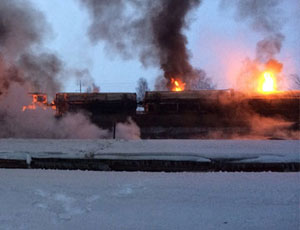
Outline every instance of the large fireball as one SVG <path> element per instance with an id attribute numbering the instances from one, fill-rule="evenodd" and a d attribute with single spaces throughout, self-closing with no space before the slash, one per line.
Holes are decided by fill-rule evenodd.
<path id="1" fill-rule="evenodd" d="M 272 72 L 270 71 L 264 71 L 260 79 L 260 82 L 258 91 L 262 93 L 269 93 L 277 91 L 276 82 L 276 78 Z"/>
<path id="2" fill-rule="evenodd" d="M 259 77 L 258 88 L 258 92 L 265 94 L 276 92 L 278 89 L 278 83 L 277 83 L 279 75 L 283 67 L 283 64 L 274 59 L 270 59 L 265 65 L 265 71 L 262 72 Z"/>

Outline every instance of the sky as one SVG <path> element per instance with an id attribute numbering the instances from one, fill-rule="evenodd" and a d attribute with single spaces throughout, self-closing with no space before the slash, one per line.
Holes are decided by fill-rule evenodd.
<path id="1" fill-rule="evenodd" d="M 91 22 L 87 10 L 79 4 L 79 0 L 53 0 L 49 1 L 41 0 L 30 0 L 36 8 L 43 12 L 52 29 L 51 34 L 45 41 L 45 46 L 54 52 L 63 59 L 67 67 L 87 68 L 102 92 L 134 92 L 139 78 L 142 77 L 146 78 L 152 90 L 154 87 L 155 78 L 163 72 L 158 67 L 154 66 L 145 68 L 138 59 L 124 60 L 119 56 L 105 48 L 104 43 L 92 44 L 87 34 L 88 28 Z M 232 9 L 225 10 L 221 9 L 220 1 L 214 1 L 204 0 L 200 7 L 191 12 L 189 16 L 191 23 L 189 27 L 185 32 L 188 40 L 188 47 L 191 57 L 191 62 L 194 67 L 204 69 L 218 89 L 234 88 L 236 84 L 235 76 L 240 72 L 242 63 L 246 57 L 254 58 L 256 44 L 262 37 L 251 29 L 246 23 L 237 22 Z M 285 13 L 285 22 L 284 32 L 286 38 L 283 44 L 282 50 L 278 58 L 284 65 L 284 74 L 288 79 L 291 74 L 300 73 L 300 34 L 298 29 L 300 4 L 297 0 L 284 0 L 281 6 Z M 79 91 L 79 83 L 69 80 L 65 85 L 65 91 Z M 290 83 L 285 86 L 290 89 L 292 86 Z"/>

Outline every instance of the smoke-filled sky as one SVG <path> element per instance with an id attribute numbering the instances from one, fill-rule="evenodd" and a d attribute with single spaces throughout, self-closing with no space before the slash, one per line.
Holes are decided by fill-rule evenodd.
<path id="1" fill-rule="evenodd" d="M 273 48 L 270 55 L 284 64 L 283 71 L 285 77 L 289 78 L 291 74 L 300 74 L 300 2 L 296 0 L 279 1 L 275 0 L 262 1 L 247 0 L 243 1 L 237 0 L 202 1 L 190 0 L 191 5 L 186 6 L 187 12 L 184 23 L 183 34 L 187 36 L 187 55 L 190 55 L 190 63 L 193 68 L 205 71 L 207 77 L 211 78 L 217 88 L 232 88 L 236 86 L 236 76 L 240 73 L 243 63 L 247 57 L 251 59 L 258 59 L 267 54 L 258 51 L 258 44 L 262 47 Z M 161 51 L 173 46 L 164 47 L 157 45 L 157 40 L 148 38 L 152 34 L 147 32 L 147 23 L 143 29 L 122 31 L 124 27 L 119 27 L 118 21 L 127 26 L 122 20 L 122 14 L 130 14 L 131 9 L 123 10 L 109 3 L 111 12 L 106 12 L 107 16 L 100 10 L 91 6 L 86 2 L 98 2 L 89 0 L 53 0 L 49 1 L 33 0 L 27 0 L 32 2 L 33 6 L 44 14 L 50 26 L 50 36 L 46 37 L 44 44 L 48 49 L 54 51 L 64 62 L 69 68 L 88 69 L 96 84 L 104 91 L 134 91 L 138 78 L 145 77 L 153 90 L 157 76 L 168 73 L 168 69 L 164 72 L 161 68 L 166 66 L 165 55 L 161 55 Z M 133 35 L 130 39 L 137 38 L 125 48 L 126 52 L 120 55 L 116 50 L 114 41 L 123 41 L 122 32 L 124 32 L 124 40 Z M 67 91 L 79 91 L 79 85 L 77 80 L 66 79 L 65 86 Z M 109 31 L 104 35 L 106 23 L 110 26 L 109 19 L 119 33 Z M 279 39 L 279 50 L 274 50 L 274 46 L 269 44 L 266 40 L 273 40 Z M 153 6 L 154 11 L 149 13 L 150 22 L 153 24 L 152 16 L 159 5 Z M 140 12 L 144 12 L 138 1 L 132 1 Z M 256 2 L 256 7 L 247 6 L 247 2 Z M 151 45 L 146 45 L 148 40 L 152 41 Z M 135 51 L 138 55 L 132 55 L 131 51 Z M 99 2 L 119 2 L 123 1 L 104 1 Z M 292 88 L 290 83 L 285 87 Z M 135 33 L 139 33 L 138 40 Z M 162 3 L 172 2 L 166 0 Z M 94 17 L 99 13 L 100 17 Z M 180 14 L 177 10 L 171 9 Z M 152 59 L 158 57 L 156 61 Z M 163 14 L 157 15 L 163 17 Z"/>

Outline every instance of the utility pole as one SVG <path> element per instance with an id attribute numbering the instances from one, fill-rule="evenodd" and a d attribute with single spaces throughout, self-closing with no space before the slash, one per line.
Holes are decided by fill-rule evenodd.
<path id="1" fill-rule="evenodd" d="M 113 125 L 113 139 L 116 139 L 116 123 L 114 120 Z"/>

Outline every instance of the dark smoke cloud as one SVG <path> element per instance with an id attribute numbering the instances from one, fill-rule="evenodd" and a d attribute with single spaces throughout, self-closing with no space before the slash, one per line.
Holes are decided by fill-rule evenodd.
<path id="1" fill-rule="evenodd" d="M 204 80 L 208 82 L 206 76 L 202 71 L 198 71 L 193 68 L 189 62 L 190 55 L 186 47 L 187 43 L 187 39 L 183 32 L 184 28 L 188 28 L 187 16 L 190 11 L 200 5 L 201 0 L 163 0 L 153 1 L 147 0 L 143 1 L 133 0 L 80 0 L 84 6 L 86 6 L 92 18 L 92 23 L 89 29 L 89 36 L 92 42 L 96 43 L 100 40 L 105 41 L 106 48 L 121 55 L 124 59 L 133 58 L 137 54 L 140 60 L 145 66 L 150 65 L 159 65 L 163 71 L 166 81 L 156 80 L 162 84 L 159 88 L 170 88 L 171 78 L 177 78 L 186 82 L 186 89 L 192 89 L 195 81 L 198 82 Z M 197 84 L 203 87 L 207 84 Z"/>
<path id="2" fill-rule="evenodd" d="M 21 77 L 20 77 L 18 69 L 14 66 L 12 65 L 8 65 L 5 60 L 3 56 L 0 53 L 0 94 L 7 90 L 10 87 L 11 83 L 16 82 L 22 84 L 24 83 L 24 79 Z"/>
<path id="3" fill-rule="evenodd" d="M 66 69 L 64 63 L 57 55 L 48 52 L 44 52 L 43 43 L 43 39 L 49 34 L 50 28 L 42 13 L 33 8 L 29 1 L 17 0 L 1 0 L 0 3 L 0 128 L 0 138 L 16 137 L 19 138 L 102 138 L 107 136 L 108 131 L 102 129 L 91 123 L 87 117 L 81 114 L 69 114 L 61 119 L 56 119 L 55 115 L 55 111 L 48 107 L 39 107 L 35 110 L 26 110 L 22 112 L 23 107 L 32 103 L 32 97 L 27 93 L 32 92 L 39 92 L 46 93 L 53 98 L 58 91 L 62 89 L 62 81 L 66 79 L 65 73 L 72 72 L 74 77 L 80 75 L 83 80 L 87 76 L 90 83 L 92 77 L 87 73 L 79 72 L 82 70 L 70 70 Z"/>
<path id="4" fill-rule="evenodd" d="M 88 69 L 84 69 L 78 70 L 79 69 L 74 69 L 73 71 L 72 69 L 70 73 L 75 76 L 77 82 L 80 86 L 81 91 L 84 92 L 100 92 L 100 87 L 95 84 L 94 80 L 91 75 L 89 70 Z"/>
<path id="5" fill-rule="evenodd" d="M 18 61 L 18 66 L 23 72 L 24 80 L 30 82 L 32 87 L 31 91 L 42 92 L 52 96 L 61 90 L 61 84 L 59 81 L 60 75 L 63 68 L 63 64 L 61 60 L 53 54 L 43 53 L 39 55 L 29 54 L 23 54 Z"/>
<path id="6" fill-rule="evenodd" d="M 269 61 L 271 59 L 277 54 L 280 53 L 282 47 L 283 39 L 284 41 L 284 37 L 283 35 L 279 33 L 279 34 L 272 35 L 265 38 L 257 43 L 256 48 L 256 59 L 260 62 L 265 63 Z"/>
<path id="7" fill-rule="evenodd" d="M 7 91 L 12 83 L 17 83 L 29 86 L 29 90 L 34 91 L 41 91 L 50 94 L 52 97 L 56 91 L 60 89 L 60 84 L 58 81 L 58 76 L 62 69 L 62 61 L 53 54 L 40 52 L 40 53 L 34 52 L 35 48 L 42 50 L 43 40 L 49 33 L 51 29 L 42 13 L 34 9 L 28 1 L 12 0 L 2 0 L 0 3 L 0 92 L 5 93 L 3 92 Z"/>
<path id="8" fill-rule="evenodd" d="M 160 63 L 160 65 L 164 72 L 165 77 L 168 79 L 174 78 L 178 78 L 183 80 L 187 77 L 193 75 L 193 69 L 189 62 L 189 55 L 187 49 L 186 50 L 187 39 L 185 35 L 183 35 L 182 29 L 187 26 L 185 19 L 185 17 L 190 10 L 196 6 L 198 6 L 200 2 L 199 0 L 182 1 L 183 0 L 167 0 L 169 1 L 162 0 L 161 3 L 161 10 L 153 12 L 151 20 L 154 40 L 154 45 L 158 51 Z"/>
<path id="9" fill-rule="evenodd" d="M 148 8 L 150 12 L 157 5 L 157 1 L 144 1 L 143 3 L 133 0 L 80 0 L 88 9 L 92 19 L 92 23 L 88 32 L 90 38 L 93 43 L 96 43 L 100 40 L 106 41 L 106 48 L 115 52 L 118 52 L 124 59 L 134 57 L 137 52 L 144 65 L 147 65 L 158 61 L 154 59 L 156 50 L 152 50 L 151 42 L 152 38 L 151 33 L 151 25 L 149 19 L 150 15 L 146 14 Z"/>
<path id="10" fill-rule="evenodd" d="M 222 8 L 235 7 L 236 9 L 236 21 L 245 21 L 250 24 L 253 29 L 259 32 L 265 33 L 274 34 L 281 30 L 283 26 L 283 18 L 279 15 L 282 15 L 282 12 L 278 5 L 283 1 L 277 0 L 222 0 L 221 5 Z"/>
<path id="11" fill-rule="evenodd" d="M 43 42 L 44 38 L 50 34 L 51 28 L 42 13 L 38 11 L 31 5 L 29 1 L 17 0 L 1 0 L 0 3 L 0 92 L 4 93 L 9 88 L 12 83 L 18 83 L 22 85 L 26 84 L 30 92 L 40 92 L 47 93 L 52 99 L 63 87 L 63 81 L 65 81 L 69 74 L 76 78 L 79 72 L 83 72 L 87 70 L 72 69 L 72 71 L 66 68 L 64 63 L 56 54 L 44 51 Z M 93 88 L 97 88 L 89 74 L 81 74 L 82 81 L 88 81 Z M 86 76 L 88 80 L 84 79 Z"/>
<path id="12" fill-rule="evenodd" d="M 19 56 L 19 54 L 29 50 L 34 45 L 42 43 L 43 39 L 50 28 L 46 21 L 44 16 L 39 12 L 33 8 L 30 3 L 26 1 L 14 0 L 0 0 L 0 50 L 1 54 L 5 56 L 6 59 L 13 59 L 13 60 Z"/>

